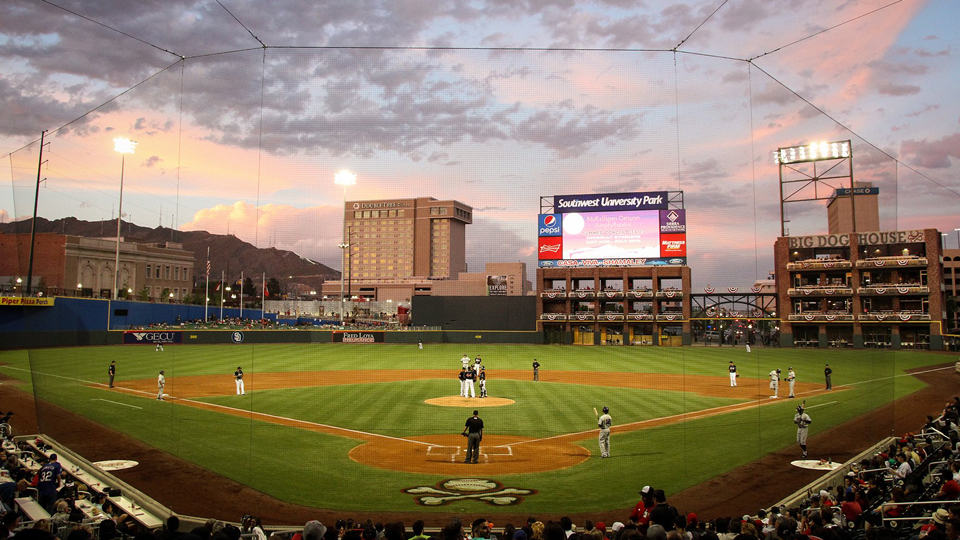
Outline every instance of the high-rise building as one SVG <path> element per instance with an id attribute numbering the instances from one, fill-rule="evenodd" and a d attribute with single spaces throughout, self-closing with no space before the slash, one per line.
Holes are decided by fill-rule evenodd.
<path id="1" fill-rule="evenodd" d="M 465 250 L 465 229 L 472 221 L 473 208 L 455 200 L 441 201 L 431 197 L 358 201 L 346 201 L 344 210 L 345 238 L 348 249 L 343 276 L 346 281 L 346 295 L 375 300 L 407 300 L 415 294 L 429 294 L 433 280 L 454 279 L 467 269 Z M 323 287 L 323 294 L 328 297 L 339 296 L 340 281 L 326 281 Z"/>
<path id="2" fill-rule="evenodd" d="M 836 188 L 827 205 L 829 234 L 838 234 L 866 231 L 876 231 L 881 230 L 879 219 L 879 188 L 868 182 L 855 182 L 855 201 L 850 195 L 850 188 Z M 855 205 L 856 222 L 853 221 Z"/>

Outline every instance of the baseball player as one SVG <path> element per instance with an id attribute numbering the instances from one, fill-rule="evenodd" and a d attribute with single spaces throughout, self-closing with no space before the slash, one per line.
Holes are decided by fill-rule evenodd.
<path id="1" fill-rule="evenodd" d="M 458 376 L 460 381 L 460 393 L 459 395 L 463 397 L 467 397 L 466 390 L 467 385 L 466 380 L 466 374 L 467 370 L 464 366 Z"/>
<path id="2" fill-rule="evenodd" d="M 423 350 L 423 345 L 422 340 L 418 340 L 418 348 L 419 350 Z"/>
<path id="3" fill-rule="evenodd" d="M 808 426 L 812 423 L 812 419 L 805 412 L 804 404 L 802 404 L 797 407 L 797 412 L 794 418 L 794 422 L 797 426 L 797 441 L 801 448 L 802 452 L 801 458 L 807 458 L 807 446 L 806 446 L 808 431 Z"/>
<path id="4" fill-rule="evenodd" d="M 114 388 L 114 382 L 116 371 L 116 362 L 111 360 L 111 364 L 108 368 L 109 388 Z"/>
<path id="5" fill-rule="evenodd" d="M 832 383 L 831 378 L 833 370 L 828 366 L 830 365 L 826 363 L 824 371 L 826 386 L 826 390 L 832 390 Z"/>
<path id="6" fill-rule="evenodd" d="M 486 377 L 485 368 L 481 365 L 479 370 L 478 377 L 480 389 L 480 398 L 487 398 Z"/>
<path id="7" fill-rule="evenodd" d="M 238 366 L 238 367 L 234 374 L 236 385 L 236 391 L 237 395 L 245 395 L 245 389 L 243 379 L 243 373 L 242 368 Z"/>
<path id="8" fill-rule="evenodd" d="M 158 352 L 163 352 L 163 346 L 161 342 L 157 342 L 155 351 Z"/>
<path id="9" fill-rule="evenodd" d="M 538 380 L 539 382 L 539 372 L 540 364 L 535 358 L 532 364 L 533 370 L 533 381 L 537 382 Z"/>
<path id="10" fill-rule="evenodd" d="M 598 418 L 600 457 L 602 458 L 606 458 L 610 457 L 610 431 L 612 423 L 612 419 L 609 413 L 609 407 L 605 406 L 602 409 L 603 414 Z"/>
<path id="11" fill-rule="evenodd" d="M 461 361 L 463 368 L 469 368 L 470 366 L 470 359 L 468 355 L 464 354 L 462 358 L 461 357 Z"/>
<path id="12" fill-rule="evenodd" d="M 772 370 L 769 375 L 770 377 L 770 387 L 773 391 L 773 395 L 769 398 L 778 398 L 779 384 L 781 370 L 779 369 Z"/>
<path id="13" fill-rule="evenodd" d="M 733 361 L 730 361 L 728 367 L 730 383 L 730 387 L 737 387 L 737 381 L 738 375 L 736 366 Z"/>
<path id="14" fill-rule="evenodd" d="M 796 379 L 795 373 L 792 367 L 788 367 L 787 379 L 789 386 L 789 398 L 795 398 L 794 388 L 795 384 L 795 377 Z"/>
<path id="15" fill-rule="evenodd" d="M 164 401 L 163 395 L 165 384 L 164 370 L 160 370 L 158 378 L 158 391 L 157 400 Z"/>
<path id="16" fill-rule="evenodd" d="M 479 372 L 481 368 L 481 359 L 478 355 L 474 360 L 474 364 L 472 367 L 473 370 L 479 374 Z"/>
<path id="17" fill-rule="evenodd" d="M 466 369 L 464 374 L 466 385 L 464 392 L 464 397 L 468 397 L 466 392 L 469 392 L 469 397 L 476 398 L 475 389 L 475 381 L 477 377 L 477 373 L 471 369 Z"/>

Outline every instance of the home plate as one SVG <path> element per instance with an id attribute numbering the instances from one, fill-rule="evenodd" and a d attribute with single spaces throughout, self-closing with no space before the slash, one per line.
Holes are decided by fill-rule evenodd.
<path id="1" fill-rule="evenodd" d="M 824 470 L 828 471 L 836 469 L 842 466 L 842 464 L 828 460 L 808 459 L 792 460 L 791 465 L 801 468 L 816 470 Z"/>

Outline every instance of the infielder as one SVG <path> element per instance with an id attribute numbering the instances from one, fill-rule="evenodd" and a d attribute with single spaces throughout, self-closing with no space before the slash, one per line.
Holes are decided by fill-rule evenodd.
<path id="1" fill-rule="evenodd" d="M 789 385 L 789 398 L 795 398 L 794 388 L 795 384 L 795 377 L 796 379 L 795 373 L 792 367 L 789 367 L 788 370 L 787 380 Z"/>
<path id="2" fill-rule="evenodd" d="M 532 364 L 533 372 L 533 381 L 539 381 L 539 370 L 540 364 L 535 358 Z"/>
<path id="3" fill-rule="evenodd" d="M 471 369 L 467 369 L 464 374 L 466 385 L 464 392 L 464 397 L 468 397 L 466 392 L 469 392 L 469 397 L 474 398 L 476 397 L 475 390 L 475 381 L 477 377 L 477 373 Z"/>
<path id="4" fill-rule="evenodd" d="M 609 413 L 609 407 L 605 406 L 602 409 L 603 415 L 598 418 L 599 437 L 600 457 L 602 458 L 606 458 L 610 457 L 610 431 L 612 423 L 612 419 Z"/>
<path id="5" fill-rule="evenodd" d="M 462 358 L 461 357 L 461 361 L 463 368 L 469 368 L 470 366 L 470 359 L 468 355 L 464 354 Z"/>
<path id="6" fill-rule="evenodd" d="M 486 377 L 485 368 L 481 364 L 478 376 L 479 383 L 480 389 L 480 398 L 487 398 Z"/>
<path id="7" fill-rule="evenodd" d="M 737 387 L 737 379 L 738 375 L 736 366 L 733 361 L 730 361 L 728 366 L 730 383 L 730 387 Z"/>
<path id="8" fill-rule="evenodd" d="M 481 359 L 478 355 L 474 360 L 474 364 L 472 367 L 473 370 L 479 374 L 479 372 L 481 368 Z"/>
<path id="9" fill-rule="evenodd" d="M 464 366 L 458 376 L 460 383 L 460 393 L 459 395 L 463 397 L 467 397 L 466 390 L 467 385 L 466 382 L 466 374 L 467 370 Z"/>
<path id="10" fill-rule="evenodd" d="M 806 446 L 808 431 L 808 426 L 812 423 L 812 419 L 805 413 L 803 403 L 797 407 L 797 412 L 794 418 L 794 422 L 797 426 L 797 441 L 801 448 L 802 452 L 801 458 L 807 458 L 807 446 Z"/>
<path id="11" fill-rule="evenodd" d="M 164 401 L 163 395 L 165 384 L 164 370 L 160 370 L 158 378 L 158 391 L 157 400 Z"/>
<path id="12" fill-rule="evenodd" d="M 769 375 L 770 377 L 770 387 L 773 391 L 773 395 L 769 398 L 778 398 L 779 384 L 781 370 L 779 369 L 772 370 Z"/>
<path id="13" fill-rule="evenodd" d="M 236 389 L 237 395 L 245 395 L 245 389 L 243 379 L 243 373 L 242 368 L 238 366 L 238 367 L 234 374 L 236 385 Z"/>
<path id="14" fill-rule="evenodd" d="M 108 368 L 109 388 L 114 388 L 114 382 L 116 371 L 116 362 L 111 360 L 111 364 Z"/>

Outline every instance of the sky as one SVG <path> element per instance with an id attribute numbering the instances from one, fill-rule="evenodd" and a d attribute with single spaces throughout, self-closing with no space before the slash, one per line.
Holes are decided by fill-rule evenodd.
<path id="1" fill-rule="evenodd" d="M 288 249 L 339 270 L 342 201 L 429 196 L 460 201 L 474 208 L 474 222 L 466 228 L 469 271 L 482 271 L 484 263 L 522 261 L 535 269 L 541 197 L 561 194 L 682 191 L 687 215 L 688 256 L 695 287 L 747 287 L 773 269 L 772 245 L 781 228 L 779 170 L 771 155 L 777 147 L 850 139 L 855 179 L 880 186 L 881 226 L 885 229 L 937 228 L 950 249 L 960 241 L 960 103 L 955 97 L 960 86 L 960 7 L 955 0 L 721 0 L 678 2 L 488 0 L 303 2 L 235 0 L 67 1 L 7 0 L 0 4 L 0 222 L 32 215 L 42 132 L 46 130 L 38 214 L 45 218 L 116 219 L 122 173 L 124 218 L 140 225 L 229 233 L 258 246 Z M 788 235 L 826 234 L 826 204 L 813 201 L 785 204 Z M 122 157 L 112 149 L 118 135 L 137 140 L 136 153 Z M 344 191 L 332 179 L 343 168 L 357 174 L 357 184 Z"/>

